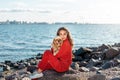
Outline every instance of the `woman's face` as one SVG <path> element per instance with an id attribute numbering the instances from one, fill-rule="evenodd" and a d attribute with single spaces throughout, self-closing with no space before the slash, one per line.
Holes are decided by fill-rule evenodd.
<path id="1" fill-rule="evenodd" d="M 61 40 L 65 40 L 67 37 L 67 32 L 64 30 L 60 30 L 59 32 L 59 36 L 63 39 Z"/>

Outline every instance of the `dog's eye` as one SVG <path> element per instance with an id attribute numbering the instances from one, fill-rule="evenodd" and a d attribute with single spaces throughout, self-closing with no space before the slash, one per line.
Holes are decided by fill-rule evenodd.
<path id="1" fill-rule="evenodd" d="M 61 42 L 60 38 L 58 41 L 59 42 Z"/>

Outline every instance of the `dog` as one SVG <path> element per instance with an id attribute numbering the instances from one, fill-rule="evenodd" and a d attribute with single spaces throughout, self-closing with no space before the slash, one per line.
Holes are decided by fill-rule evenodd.
<path id="1" fill-rule="evenodd" d="M 52 43 L 53 53 L 54 56 L 58 53 L 61 46 L 62 46 L 63 42 L 62 38 L 59 36 L 58 36 L 54 38 Z"/>

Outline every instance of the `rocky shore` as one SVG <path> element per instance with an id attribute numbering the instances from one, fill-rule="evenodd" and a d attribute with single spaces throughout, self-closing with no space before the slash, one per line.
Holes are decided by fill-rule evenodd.
<path id="1" fill-rule="evenodd" d="M 43 72 L 44 76 L 38 79 L 41 80 L 120 80 L 120 43 L 116 43 L 113 45 L 106 45 L 104 44 L 100 46 L 96 47 L 80 47 L 79 49 L 75 50 L 73 50 L 73 61 L 69 70 L 69 71 L 63 73 L 59 73 L 53 70 L 47 70 Z M 35 71 L 37 63 L 41 60 L 42 56 L 41 52 L 40 54 L 39 52 L 36 56 L 31 58 L 15 62 L 10 61 L 0 62 L 0 80 L 29 80 L 29 75 Z"/>

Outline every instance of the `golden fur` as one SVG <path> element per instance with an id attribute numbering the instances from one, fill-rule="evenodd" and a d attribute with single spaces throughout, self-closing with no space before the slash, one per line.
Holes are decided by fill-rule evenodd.
<path id="1" fill-rule="evenodd" d="M 63 42 L 62 38 L 59 36 L 58 36 L 54 38 L 53 41 L 52 45 L 53 51 L 53 55 L 56 55 L 58 53 L 61 46 Z"/>

